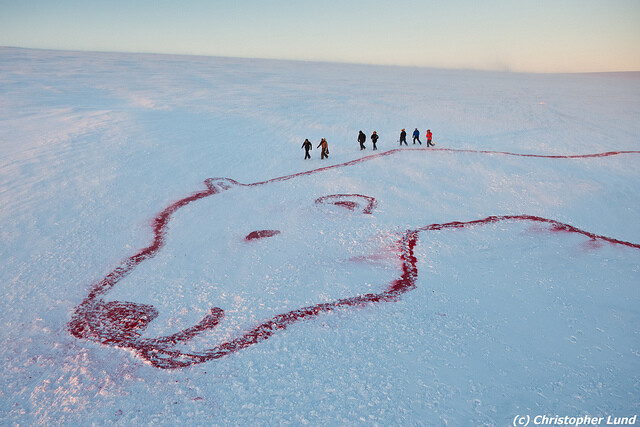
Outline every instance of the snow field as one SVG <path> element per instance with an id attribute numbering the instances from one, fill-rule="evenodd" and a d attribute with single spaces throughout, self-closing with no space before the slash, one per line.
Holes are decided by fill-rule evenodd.
<path id="1" fill-rule="evenodd" d="M 170 204 L 202 189 L 206 178 L 225 177 L 249 185 L 372 155 L 358 152 L 357 132 L 378 130 L 380 152 L 396 148 L 399 128 L 433 130 L 436 147 L 558 155 L 638 150 L 640 82 L 636 73 L 617 75 L 531 75 L 172 56 L 54 52 L 0 48 L 0 265 L 3 374 L 0 391 L 0 422 L 8 424 L 254 424 L 506 425 L 518 414 L 626 416 L 637 413 L 640 342 L 638 335 L 638 250 L 552 230 L 547 226 L 520 220 L 419 233 L 415 250 L 418 272 L 416 286 L 397 301 L 340 309 L 295 323 L 261 342 L 223 358 L 176 370 L 158 369 L 144 362 L 136 352 L 73 337 L 66 326 L 92 286 L 153 240 L 153 219 Z M 226 311 L 220 325 L 179 346 L 184 351 L 203 351 L 279 313 L 362 293 L 381 292 L 399 275 L 396 243 L 404 232 L 432 224 L 476 220 L 492 215 L 533 215 L 553 219 L 599 235 L 640 244 L 638 154 L 579 159 L 528 158 L 486 153 L 412 150 L 413 146 L 396 153 L 285 180 L 232 188 L 182 207 L 169 220 L 165 244 L 154 258 L 141 263 L 104 296 L 105 300 L 152 304 L 160 314 L 143 333 L 144 338 L 165 335 L 193 326 L 214 306 Z M 378 202 L 370 215 L 344 205 L 315 203 L 318 198 L 334 194 L 365 194 Z M 308 137 L 316 146 L 322 136 L 329 140 L 330 160 L 321 162 L 314 146 L 312 161 L 303 161 L 302 141 Z M 280 230 L 279 235 L 247 242 L 244 238 L 255 230 Z"/>

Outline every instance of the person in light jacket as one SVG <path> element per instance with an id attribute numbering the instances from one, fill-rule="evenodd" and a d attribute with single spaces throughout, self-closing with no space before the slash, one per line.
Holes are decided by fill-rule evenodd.
<path id="1" fill-rule="evenodd" d="M 329 151 L 328 148 L 328 144 L 326 138 L 322 138 L 320 143 L 317 148 L 323 147 L 322 148 L 321 155 L 321 159 L 328 158 Z"/>

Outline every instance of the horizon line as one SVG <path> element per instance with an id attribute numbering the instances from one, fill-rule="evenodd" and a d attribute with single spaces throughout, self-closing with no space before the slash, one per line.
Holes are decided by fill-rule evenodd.
<path id="1" fill-rule="evenodd" d="M 213 58 L 243 60 L 274 61 L 319 64 L 375 67 L 408 68 L 431 70 L 466 72 L 504 73 L 515 74 L 552 75 L 617 74 L 625 74 L 640 73 L 640 70 L 613 70 L 591 71 L 524 71 L 507 69 L 489 68 L 457 67 L 452 67 L 420 65 L 356 62 L 332 60 L 310 59 L 279 58 L 273 57 L 258 57 L 236 56 L 196 53 L 187 53 L 147 51 L 127 51 L 92 49 L 82 49 L 60 48 L 15 46 L 0 45 L 0 49 L 8 49 L 53 52 L 101 54 L 171 56 L 197 58 Z"/>

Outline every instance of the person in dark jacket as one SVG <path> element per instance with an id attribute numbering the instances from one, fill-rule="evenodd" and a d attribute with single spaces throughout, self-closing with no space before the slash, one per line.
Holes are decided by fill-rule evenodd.
<path id="1" fill-rule="evenodd" d="M 378 149 L 377 148 L 376 144 L 379 137 L 376 132 L 377 131 L 373 131 L 373 133 L 370 137 L 373 145 L 373 149 L 374 151 Z"/>
<path id="2" fill-rule="evenodd" d="M 309 153 L 310 150 L 312 150 L 312 143 L 307 139 L 304 141 L 301 148 L 304 148 L 305 150 L 305 155 L 304 159 L 311 159 L 311 157 Z"/>
<path id="3" fill-rule="evenodd" d="M 400 139 L 399 141 L 401 146 L 404 141 L 405 146 L 406 145 L 408 145 L 406 141 L 406 133 L 405 129 L 402 129 L 400 135 Z"/>
<path id="4" fill-rule="evenodd" d="M 436 145 L 432 143 L 432 133 L 429 128 L 426 133 L 427 143 L 427 147 Z"/>
<path id="5" fill-rule="evenodd" d="M 415 146 L 416 140 L 420 143 L 421 146 L 421 142 L 419 138 L 420 134 L 419 130 L 416 127 L 415 129 L 412 136 L 413 136 L 413 143 Z"/>
<path id="6" fill-rule="evenodd" d="M 317 148 L 318 148 L 322 147 L 321 158 L 321 159 L 328 158 L 328 155 L 329 153 L 327 140 L 324 138 L 322 138 L 320 143 Z"/>
<path id="7" fill-rule="evenodd" d="M 360 150 L 365 150 L 366 148 L 364 144 L 366 141 L 366 135 L 361 131 L 359 131 L 358 140 L 358 141 L 360 144 Z"/>

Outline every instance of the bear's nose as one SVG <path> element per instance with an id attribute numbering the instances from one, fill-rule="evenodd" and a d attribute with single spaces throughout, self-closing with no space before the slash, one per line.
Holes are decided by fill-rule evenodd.
<path id="1" fill-rule="evenodd" d="M 270 237 L 280 234 L 280 230 L 257 230 L 251 232 L 246 236 L 245 237 L 245 241 L 249 241 L 254 240 Z"/>

